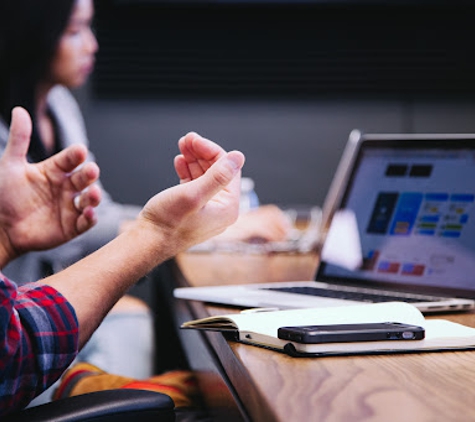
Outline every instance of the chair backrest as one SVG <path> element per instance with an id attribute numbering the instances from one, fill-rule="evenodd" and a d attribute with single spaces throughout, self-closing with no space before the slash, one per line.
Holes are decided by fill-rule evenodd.
<path id="1" fill-rule="evenodd" d="M 100 391 L 66 398 L 23 410 L 2 419 L 2 422 L 84 422 L 92 421 L 97 422 L 128 422 L 132 421 L 143 422 L 175 422 L 174 401 L 165 394 L 151 391 L 127 389 L 112 390 Z"/>

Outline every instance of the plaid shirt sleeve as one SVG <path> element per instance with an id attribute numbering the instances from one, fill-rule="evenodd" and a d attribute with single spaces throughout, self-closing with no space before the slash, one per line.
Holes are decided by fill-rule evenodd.
<path id="1" fill-rule="evenodd" d="M 59 378 L 76 356 L 78 349 L 78 322 L 73 308 L 61 294 L 51 287 L 37 283 L 27 284 L 19 288 L 0 273 L 0 416 L 22 408 Z"/>

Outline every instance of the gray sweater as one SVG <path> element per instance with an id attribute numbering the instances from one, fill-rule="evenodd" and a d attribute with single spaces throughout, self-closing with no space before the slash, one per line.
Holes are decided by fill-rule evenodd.
<path id="1" fill-rule="evenodd" d="M 140 210 L 138 206 L 115 203 L 101 185 L 103 195 L 101 203 L 98 208 L 98 224 L 87 232 L 66 244 L 51 250 L 29 253 L 18 258 L 2 270 L 5 275 L 19 284 L 32 281 L 36 281 L 41 278 L 43 261 L 49 263 L 55 272 L 60 270 L 96 250 L 116 236 L 120 225 L 122 221 L 135 218 Z M 62 148 L 75 144 L 82 144 L 89 147 L 85 126 L 78 104 L 70 92 L 65 87 L 57 86 L 50 91 L 47 99 L 49 107 L 55 116 L 58 124 L 57 128 Z M 8 138 L 8 127 L 0 117 L 0 155 L 3 154 Z M 95 161 L 94 156 L 90 153 L 88 160 Z"/>

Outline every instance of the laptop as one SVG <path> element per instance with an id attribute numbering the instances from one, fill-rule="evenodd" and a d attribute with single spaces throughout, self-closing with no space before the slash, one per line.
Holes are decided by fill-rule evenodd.
<path id="1" fill-rule="evenodd" d="M 351 305 L 370 302 L 403 301 L 414 305 L 423 312 L 460 311 L 474 309 L 475 302 L 475 134 L 365 134 L 355 130 L 351 133 L 324 203 L 321 230 L 323 234 L 320 246 L 320 259 L 314 280 L 267 283 L 263 280 L 252 280 L 251 284 L 202 287 L 176 288 L 173 295 L 178 298 L 252 308 L 274 308 L 283 309 Z"/>

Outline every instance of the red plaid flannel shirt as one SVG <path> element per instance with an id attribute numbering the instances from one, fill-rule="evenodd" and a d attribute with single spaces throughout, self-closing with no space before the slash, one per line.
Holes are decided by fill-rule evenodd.
<path id="1" fill-rule="evenodd" d="M 51 287 L 37 283 L 27 284 L 19 288 L 0 273 L 0 416 L 22 408 L 59 378 L 76 356 L 78 348 L 78 322 L 73 308 L 61 294 Z"/>

